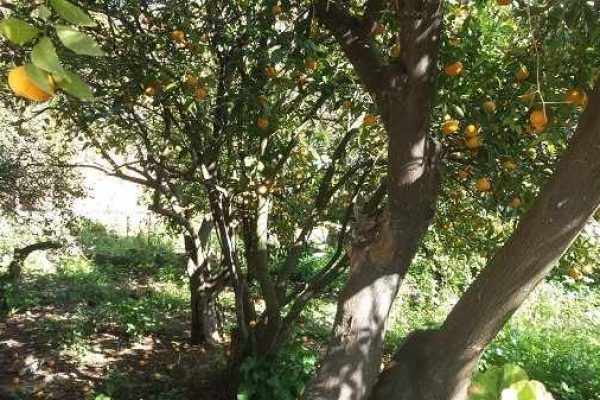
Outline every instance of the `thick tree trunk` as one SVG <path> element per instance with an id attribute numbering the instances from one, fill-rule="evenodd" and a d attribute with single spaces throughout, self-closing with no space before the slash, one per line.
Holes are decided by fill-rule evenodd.
<path id="1" fill-rule="evenodd" d="M 207 345 L 213 345 L 221 341 L 218 322 L 216 298 L 217 291 L 210 287 L 206 281 L 206 277 L 210 275 L 210 267 L 209 269 L 210 258 L 209 240 L 213 225 L 209 219 L 205 218 L 198 232 L 185 236 L 185 246 L 188 256 L 187 271 L 189 279 L 191 318 L 191 333 L 190 342 L 194 345 L 202 344 Z"/>
<path id="2" fill-rule="evenodd" d="M 360 400 L 367 396 L 376 380 L 380 369 L 383 341 L 389 312 L 403 278 L 433 217 L 440 183 L 437 158 L 438 149 L 428 137 L 435 72 L 441 28 L 441 6 L 439 0 L 401 2 L 398 18 L 403 29 L 400 39 L 404 53 L 397 63 L 384 65 L 374 52 L 370 35 L 384 2 L 370 1 L 362 18 L 353 17 L 337 2 L 325 1 L 317 2 L 317 14 L 334 33 L 364 84 L 377 100 L 388 137 L 389 211 L 359 227 L 363 234 L 357 238 L 350 252 L 350 275 L 338 303 L 332 339 L 316 376 L 310 383 L 304 397 L 313 400 Z M 419 16 L 421 23 L 417 25 L 410 19 Z"/>
<path id="3" fill-rule="evenodd" d="M 415 335 L 399 351 L 395 358 L 395 364 L 382 374 L 372 396 L 372 400 L 394 399 L 399 400 L 463 400 L 467 398 L 467 390 L 473 370 L 481 353 L 497 334 L 504 324 L 538 284 L 549 272 L 557 259 L 566 251 L 600 203 L 600 91 L 596 88 L 568 149 L 560 160 L 555 175 L 544 188 L 533 206 L 524 216 L 514 234 L 498 252 L 456 305 L 439 331 Z"/>

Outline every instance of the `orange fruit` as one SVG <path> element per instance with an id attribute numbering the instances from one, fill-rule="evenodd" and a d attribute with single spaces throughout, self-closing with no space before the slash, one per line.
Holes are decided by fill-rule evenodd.
<path id="1" fill-rule="evenodd" d="M 442 132 L 447 135 L 457 133 L 460 127 L 460 122 L 457 120 L 451 120 L 453 119 L 445 121 L 442 125 Z"/>
<path id="2" fill-rule="evenodd" d="M 579 280 L 583 278 L 584 276 L 582 272 L 576 267 L 571 267 L 568 272 L 569 276 L 574 279 L 577 280 Z"/>
<path id="3" fill-rule="evenodd" d="M 172 32 L 171 31 L 170 36 L 171 40 L 176 43 L 181 43 L 179 44 L 185 43 L 186 39 L 186 33 L 180 30 L 176 30 Z"/>
<path id="4" fill-rule="evenodd" d="M 465 142 L 466 147 L 472 150 L 476 150 L 482 146 L 483 142 L 482 138 L 480 136 L 476 135 L 477 136 L 473 136 L 466 139 Z"/>
<path id="5" fill-rule="evenodd" d="M 565 101 L 572 104 L 579 106 L 585 106 L 587 103 L 587 95 L 583 90 L 577 89 L 571 89 L 566 92 Z"/>
<path id="6" fill-rule="evenodd" d="M 497 4 L 501 6 L 506 6 L 511 4 L 512 0 L 497 0 Z"/>
<path id="7" fill-rule="evenodd" d="M 377 23 L 374 28 L 372 32 L 375 36 L 385 33 L 385 27 L 383 24 Z"/>
<path id="8" fill-rule="evenodd" d="M 265 73 L 268 78 L 274 78 L 277 74 L 276 68 L 270 65 L 265 68 Z"/>
<path id="9" fill-rule="evenodd" d="M 343 107 L 346 109 L 350 109 L 354 106 L 353 105 L 352 101 L 348 100 L 345 100 L 343 103 Z"/>
<path id="10" fill-rule="evenodd" d="M 145 89 L 144 91 L 145 95 L 152 97 L 156 95 L 159 91 L 161 88 L 161 87 L 160 83 L 156 82 L 151 82 Z"/>
<path id="11" fill-rule="evenodd" d="M 517 71 L 515 75 L 517 80 L 520 82 L 525 81 L 529 76 L 529 72 L 526 66 L 521 66 Z"/>
<path id="12" fill-rule="evenodd" d="M 203 87 L 197 87 L 194 93 L 194 97 L 196 101 L 201 101 L 205 99 L 206 98 L 208 93 L 207 92 Z"/>
<path id="13" fill-rule="evenodd" d="M 522 204 L 522 202 L 520 198 L 519 197 L 515 197 L 513 198 L 512 198 L 509 204 L 509 207 L 514 208 L 514 209 L 519 208 Z"/>
<path id="14" fill-rule="evenodd" d="M 518 167 L 516 163 L 512 160 L 505 160 L 502 165 L 505 170 L 510 172 L 515 171 Z"/>
<path id="15" fill-rule="evenodd" d="M 518 95 L 519 100 L 520 100 L 525 103 L 530 103 L 534 101 L 537 93 L 536 92 L 535 90 L 530 90 L 525 93 L 519 96 Z"/>
<path id="16" fill-rule="evenodd" d="M 198 85 L 199 80 L 198 77 L 195 76 L 191 74 L 186 74 L 184 78 L 184 81 L 186 85 L 190 87 L 194 87 Z"/>
<path id="17" fill-rule="evenodd" d="M 317 61 L 313 59 L 309 58 L 307 58 L 304 63 L 305 63 L 306 68 L 310 70 L 316 70 L 318 65 Z"/>
<path id="18" fill-rule="evenodd" d="M 541 128 L 545 127 L 548 123 L 548 119 L 547 115 L 544 110 L 534 110 L 530 115 L 530 121 L 533 128 Z"/>
<path id="19" fill-rule="evenodd" d="M 363 119 L 363 124 L 364 126 L 368 126 L 375 125 L 376 124 L 378 120 L 377 116 L 370 114 L 366 114 Z"/>
<path id="20" fill-rule="evenodd" d="M 49 100 L 55 93 L 48 93 L 43 90 L 34 83 L 27 73 L 25 66 L 20 66 L 11 70 L 8 75 L 8 82 L 9 86 L 16 95 L 36 102 L 43 102 Z M 50 87 L 53 88 L 53 81 L 49 76 Z"/>
<path id="21" fill-rule="evenodd" d="M 466 168 L 461 170 L 458 173 L 459 178 L 464 179 L 462 180 L 469 178 L 471 174 L 471 173 L 469 169 Z"/>
<path id="22" fill-rule="evenodd" d="M 468 124 L 470 125 L 467 125 L 464 132 L 466 137 L 468 138 L 475 137 L 478 135 L 478 131 L 479 131 L 476 125 L 472 124 Z"/>
<path id="23" fill-rule="evenodd" d="M 458 61 L 450 64 L 447 64 L 444 68 L 445 73 L 449 76 L 457 76 L 461 74 L 463 70 L 463 66 L 462 62 Z"/>
<path id="24" fill-rule="evenodd" d="M 475 186 L 477 191 L 482 192 L 489 192 L 491 189 L 491 180 L 487 177 L 482 177 L 476 181 L 476 185 Z"/>
<path id="25" fill-rule="evenodd" d="M 265 128 L 266 130 L 269 126 L 269 120 L 265 117 L 259 117 L 257 120 L 257 127 L 264 130 Z"/>
<path id="26" fill-rule="evenodd" d="M 461 42 L 462 41 L 460 37 L 452 37 L 448 39 L 450 45 L 455 46 L 459 46 Z"/>
<path id="27" fill-rule="evenodd" d="M 483 102 L 483 109 L 488 113 L 494 113 L 496 110 L 496 104 L 494 101 L 490 100 Z"/>
<path id="28" fill-rule="evenodd" d="M 401 54 L 401 48 L 400 44 L 396 44 L 390 48 L 390 56 L 393 58 L 399 58 Z"/>
<path id="29" fill-rule="evenodd" d="M 261 95 L 257 97 L 258 103 L 263 107 L 264 107 L 268 104 L 268 100 L 266 96 L 262 95 Z"/>
<path id="30" fill-rule="evenodd" d="M 271 9 L 271 13 L 276 16 L 282 13 L 282 7 L 280 5 L 276 4 Z"/>

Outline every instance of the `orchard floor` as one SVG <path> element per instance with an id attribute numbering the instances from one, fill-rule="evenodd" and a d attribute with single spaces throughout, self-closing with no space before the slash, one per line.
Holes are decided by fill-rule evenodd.
<path id="1" fill-rule="evenodd" d="M 121 279 L 112 271 L 107 279 L 99 279 L 90 271 L 72 270 L 71 273 L 45 275 L 35 274 L 26 275 L 23 283 L 12 290 L 14 307 L 6 317 L 0 317 L 0 400 L 33 399 L 55 399 L 68 400 L 95 399 L 152 400 L 183 399 L 218 400 L 224 398 L 218 375 L 220 362 L 216 352 L 209 352 L 205 348 L 187 345 L 184 314 L 178 311 L 179 299 L 165 299 L 164 293 L 159 297 L 166 301 L 157 311 L 164 314 L 150 318 L 147 314 L 151 305 L 135 294 L 140 292 L 139 279 Z M 139 313 L 144 321 L 133 320 L 131 316 L 121 320 L 114 320 L 108 315 L 120 309 Z M 96 295 L 110 287 L 112 298 L 99 299 Z M 147 290 L 141 295 L 152 297 L 157 295 Z M 108 308 L 107 304 L 116 304 L 116 308 Z M 24 300 L 25 292 L 31 297 Z"/>

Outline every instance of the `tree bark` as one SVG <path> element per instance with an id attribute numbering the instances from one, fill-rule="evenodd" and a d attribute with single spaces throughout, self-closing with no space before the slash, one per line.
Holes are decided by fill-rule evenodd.
<path id="1" fill-rule="evenodd" d="M 353 17 L 335 1 L 317 1 L 317 15 L 335 35 L 365 86 L 376 99 L 388 137 L 389 211 L 377 217 L 369 219 L 359 226 L 359 234 L 350 251 L 350 272 L 348 281 L 340 297 L 331 340 L 326 354 L 315 377 L 309 384 L 305 393 L 305 399 L 334 400 L 357 400 L 366 398 L 379 375 L 383 343 L 388 315 L 403 278 L 433 217 L 440 183 L 437 158 L 438 148 L 429 138 L 429 130 L 435 72 L 442 22 L 441 1 L 403 1 L 397 13 L 402 30 L 400 38 L 404 53 L 398 62 L 391 64 L 381 64 L 369 35 L 385 2 L 369 0 L 363 18 Z M 415 25 L 415 15 L 422 21 Z"/>
<path id="2" fill-rule="evenodd" d="M 53 241 L 44 241 L 29 245 L 25 247 L 14 250 L 14 256 L 11 262 L 8 267 L 9 275 L 9 279 L 17 281 L 20 280 L 24 263 L 31 254 L 36 251 L 41 251 L 53 249 L 58 249 L 63 246 L 61 243 Z"/>
<path id="3" fill-rule="evenodd" d="M 213 225 L 209 219 L 204 218 L 199 231 L 185 236 L 185 246 L 188 256 L 187 271 L 189 279 L 191 314 L 191 336 L 190 340 L 191 344 L 196 345 L 202 344 L 207 345 L 213 345 L 221 341 L 217 314 L 217 305 L 215 299 L 216 292 L 209 286 L 206 278 L 210 275 L 210 254 L 209 241 Z"/>
<path id="4" fill-rule="evenodd" d="M 431 400 L 435 399 L 462 400 L 467 399 L 467 391 L 472 373 L 482 352 L 531 292 L 550 271 L 558 258 L 566 251 L 600 203 L 600 92 L 597 85 L 567 150 L 559 162 L 555 174 L 544 188 L 531 208 L 523 217 L 513 235 L 489 262 L 486 267 L 451 311 L 442 327 L 438 331 L 415 334 L 402 346 L 395 357 L 395 363 L 382 374 L 370 400 Z"/>

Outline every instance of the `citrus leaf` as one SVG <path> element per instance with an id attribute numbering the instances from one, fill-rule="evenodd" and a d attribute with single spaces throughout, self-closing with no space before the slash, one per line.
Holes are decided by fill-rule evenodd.
<path id="1" fill-rule="evenodd" d="M 51 10 L 45 5 L 41 5 L 33 11 L 31 15 L 35 18 L 38 18 L 44 21 L 47 21 L 51 16 Z"/>
<path id="2" fill-rule="evenodd" d="M 65 20 L 76 25 L 83 26 L 96 26 L 96 22 L 82 9 L 76 5 L 66 0 L 50 0 L 50 4 L 55 11 Z"/>
<path id="3" fill-rule="evenodd" d="M 83 101 L 93 101 L 94 97 L 93 93 L 90 87 L 76 74 L 65 70 L 61 76 L 54 76 L 57 86 L 63 90 L 67 93 L 73 96 L 78 98 Z"/>
<path id="4" fill-rule="evenodd" d="M 48 72 L 55 74 L 62 74 L 64 70 L 60 63 L 56 50 L 51 40 L 47 37 L 43 37 L 34 47 L 31 54 L 32 62 L 38 67 Z"/>
<path id="5" fill-rule="evenodd" d="M 106 54 L 101 48 L 99 44 L 90 36 L 82 33 L 72 27 L 63 25 L 56 25 L 55 28 L 58 36 L 63 45 L 67 48 L 78 54 L 83 55 L 95 56 L 96 57 L 105 56 Z"/>
<path id="6" fill-rule="evenodd" d="M 503 366 L 502 388 L 506 388 L 515 383 L 521 381 L 530 379 L 527 374 L 524 369 L 523 369 L 517 365 L 511 364 L 507 364 Z"/>
<path id="7" fill-rule="evenodd" d="M 0 21 L 0 33 L 10 41 L 15 44 L 21 46 L 27 43 L 39 35 L 39 30 L 26 22 L 14 17 L 10 17 Z"/>
<path id="8" fill-rule="evenodd" d="M 50 76 L 48 73 L 32 64 L 25 64 L 25 70 L 28 76 L 35 84 L 37 86 L 42 90 L 47 93 L 52 94 L 54 93 L 53 87 L 51 85 L 50 80 Z"/>

